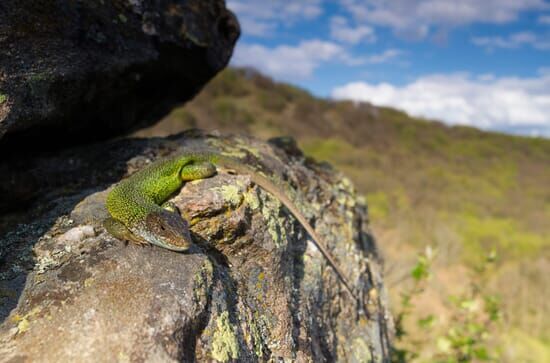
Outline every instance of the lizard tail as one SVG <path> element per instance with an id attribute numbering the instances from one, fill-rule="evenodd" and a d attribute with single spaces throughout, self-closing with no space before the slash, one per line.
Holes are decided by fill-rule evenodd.
<path id="1" fill-rule="evenodd" d="M 328 262 L 350 295 L 357 301 L 359 301 L 353 290 L 334 260 L 330 254 L 321 243 L 321 239 L 317 234 L 311 225 L 306 219 L 303 214 L 290 199 L 284 191 L 268 178 L 263 176 L 256 171 L 245 165 L 237 161 L 230 158 L 223 157 L 218 159 L 218 164 L 226 168 L 233 170 L 239 174 L 244 174 L 249 175 L 252 181 L 281 201 L 281 202 L 301 224 L 310 236 L 316 246 Z"/>

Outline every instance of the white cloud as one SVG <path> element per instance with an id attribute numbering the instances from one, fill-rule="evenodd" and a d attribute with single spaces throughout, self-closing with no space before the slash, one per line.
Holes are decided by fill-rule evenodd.
<path id="1" fill-rule="evenodd" d="M 241 24 L 243 34 L 258 36 L 263 36 L 271 34 L 280 24 L 289 24 L 306 19 L 315 19 L 323 13 L 322 0 L 303 0 L 292 2 L 281 0 L 258 1 L 256 0 L 228 0 L 227 7 L 236 13 Z"/>
<path id="2" fill-rule="evenodd" d="M 539 16 L 537 21 L 539 24 L 550 25 L 550 15 L 543 15 Z"/>
<path id="3" fill-rule="evenodd" d="M 370 27 L 365 25 L 361 25 L 356 27 L 350 27 L 346 18 L 339 16 L 335 16 L 331 18 L 330 29 L 331 37 L 336 40 L 346 43 L 353 44 L 357 44 L 363 40 L 370 43 L 374 42 L 376 39 L 374 30 Z"/>
<path id="4" fill-rule="evenodd" d="M 550 50 L 550 37 L 543 37 L 531 32 L 518 32 L 505 37 L 496 36 L 494 37 L 476 37 L 472 38 L 473 44 L 484 47 L 489 50 L 496 48 L 516 49 L 525 46 L 530 46 L 539 50 Z"/>
<path id="5" fill-rule="evenodd" d="M 251 66 L 279 79 L 290 80 L 297 78 L 306 78 L 312 75 L 313 71 L 323 63 L 332 62 L 340 62 L 352 66 L 364 63 L 361 59 L 354 58 L 343 48 L 339 45 L 331 42 L 314 39 L 315 40 L 302 41 L 297 46 L 281 45 L 274 48 L 269 48 L 263 45 L 255 44 L 241 44 L 237 46 L 232 60 L 233 64 L 240 66 Z"/>
<path id="6" fill-rule="evenodd" d="M 550 9 L 550 4 L 543 0 L 421 0 L 340 0 L 341 4 L 358 20 L 366 23 L 389 27 L 406 36 L 420 38 L 427 36 L 433 28 L 446 29 L 473 23 L 495 23 L 499 24 L 513 21 L 517 19 L 520 13 L 527 11 Z"/>
<path id="7" fill-rule="evenodd" d="M 404 52 L 398 49 L 388 49 L 384 51 L 384 52 L 370 56 L 366 59 L 366 63 L 373 64 L 378 64 L 387 62 L 394 59 L 399 56 L 403 54 L 404 54 Z"/>
<path id="8" fill-rule="evenodd" d="M 294 20 L 305 18 L 312 19 L 322 14 L 322 0 L 303 0 L 290 3 L 285 0 L 272 0 L 263 2 L 255 0 L 229 0 L 227 3 L 227 7 L 239 15 L 244 15 L 251 16 L 258 19 L 271 19 Z M 292 19 L 288 19 L 288 17 L 292 17 Z"/>
<path id="9" fill-rule="evenodd" d="M 239 20 L 241 27 L 248 35 L 265 37 L 275 33 L 276 28 L 276 24 L 272 22 L 263 21 L 259 21 L 248 17 L 244 17 Z"/>
<path id="10" fill-rule="evenodd" d="M 531 78 L 504 77 L 500 78 L 489 75 L 483 75 L 479 77 L 472 77 L 467 74 L 435 75 L 424 76 L 409 84 L 401 86 L 396 86 L 386 83 L 374 84 L 356 82 L 335 88 L 332 93 L 334 99 L 348 99 L 358 101 L 367 101 L 377 105 L 389 106 L 404 110 L 412 115 L 416 116 L 442 120 L 448 123 L 469 125 L 488 129 L 517 131 L 518 130 L 536 132 L 550 136 L 550 73 L 541 69 L 540 76 Z"/>

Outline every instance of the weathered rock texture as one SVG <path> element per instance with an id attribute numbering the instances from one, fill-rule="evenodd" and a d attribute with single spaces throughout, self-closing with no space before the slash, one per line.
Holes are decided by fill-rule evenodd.
<path id="1" fill-rule="evenodd" d="M 266 143 L 235 137 L 222 138 L 194 132 L 167 139 L 125 140 L 68 151 L 34 161 L 46 180 L 55 180 L 44 187 L 27 212 L 19 212 L 17 226 L 5 215 L 0 248 L 0 294 L 3 324 L 0 329 L 0 362 L 52 361 L 106 362 L 114 361 L 276 361 L 280 358 L 295 361 L 383 361 L 387 359 L 389 318 L 381 273 L 381 263 L 368 227 L 365 205 L 359 201 L 349 180 L 328 166 L 305 159 L 291 141 L 282 139 Z M 186 184 L 173 200 L 191 222 L 193 235 L 197 243 L 190 253 L 175 253 L 159 248 L 128 245 L 109 236 L 100 224 L 105 215 L 104 200 L 111 184 L 132 173 L 157 158 L 193 148 L 217 150 L 241 159 L 269 175 L 283 186 L 310 220 L 357 291 L 361 293 L 368 311 L 362 314 L 303 229 L 276 199 L 253 184 L 247 176 L 225 174 Z M 54 175 L 48 175 L 48 165 L 58 165 Z"/>
<path id="2" fill-rule="evenodd" d="M 2 0 L 0 4 L 0 140 L 0 144 L 9 143 L 10 147 L 29 148 L 39 146 L 58 147 L 69 142 L 73 144 L 120 134 L 157 120 L 177 103 L 190 99 L 210 79 L 227 64 L 240 31 L 237 20 L 221 0 Z"/>

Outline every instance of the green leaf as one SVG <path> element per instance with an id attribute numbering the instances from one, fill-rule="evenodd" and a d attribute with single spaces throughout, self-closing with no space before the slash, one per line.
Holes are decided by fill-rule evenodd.
<path id="1" fill-rule="evenodd" d="M 480 347 L 476 349 L 475 349 L 473 353 L 475 357 L 481 360 L 485 360 L 486 361 L 490 359 L 490 357 L 486 348 L 487 347 Z"/>
<path id="2" fill-rule="evenodd" d="M 411 275 L 414 280 L 418 282 L 419 281 L 425 279 L 430 276 L 429 275 L 429 265 L 428 260 L 423 256 L 419 256 L 416 264 L 411 271 Z"/>
<path id="3" fill-rule="evenodd" d="M 436 320 L 436 317 L 433 315 L 431 314 L 424 318 L 418 319 L 417 323 L 419 327 L 424 328 L 424 329 L 429 328 L 433 326 Z"/>

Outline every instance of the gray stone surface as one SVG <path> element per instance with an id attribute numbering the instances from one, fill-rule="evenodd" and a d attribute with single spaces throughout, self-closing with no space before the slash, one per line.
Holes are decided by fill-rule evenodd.
<path id="1" fill-rule="evenodd" d="M 226 66 L 240 32 L 237 20 L 221 0 L 2 0 L 0 4 L 0 146 L 7 143 L 10 149 L 46 147 L 52 148 L 110 137 L 133 130 L 157 120 L 175 105 L 193 97 L 209 79 Z"/>
<path id="2" fill-rule="evenodd" d="M 289 138 L 266 143 L 240 137 L 218 137 L 195 131 L 167 139 L 123 140 L 60 152 L 33 162 L 44 178 L 57 181 L 44 186 L 26 210 L 3 215 L 0 227 L 0 296 L 2 324 L 0 328 L 0 362 L 61 361 L 98 362 L 127 361 L 133 362 L 212 361 L 320 361 L 381 362 L 387 358 L 388 332 L 392 327 L 381 274 L 381 262 L 369 230 L 365 205 L 359 200 L 349 180 L 328 166 L 305 159 Z M 277 200 L 253 184 L 247 176 L 221 173 L 215 177 L 186 184 L 173 200 L 191 223 L 195 245 L 189 253 L 176 253 L 155 247 L 128 246 L 108 235 L 100 224 L 107 214 L 104 206 L 105 196 L 113 183 L 141 168 L 156 158 L 195 148 L 217 150 L 244 160 L 282 185 L 314 226 L 354 287 L 364 298 L 368 313 L 361 313 L 303 229 Z M 47 175 L 53 164 L 57 165 L 55 176 Z"/>

